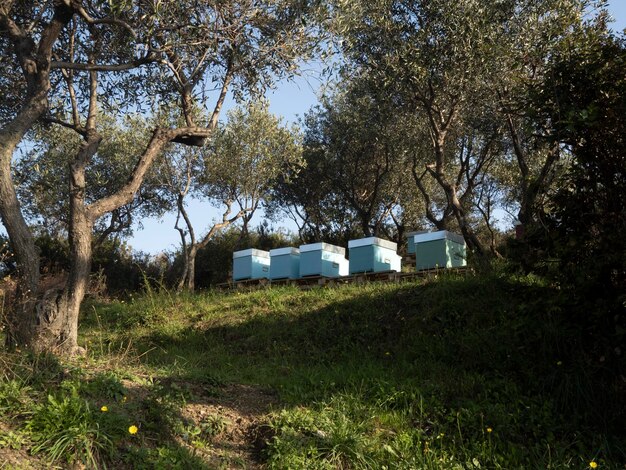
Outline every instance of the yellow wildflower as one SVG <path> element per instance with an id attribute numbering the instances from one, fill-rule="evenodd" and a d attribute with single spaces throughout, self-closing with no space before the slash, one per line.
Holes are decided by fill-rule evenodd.
<path id="1" fill-rule="evenodd" d="M 132 425 L 128 428 L 128 432 L 133 435 L 137 433 L 138 431 L 138 430 L 137 426 L 133 425 Z"/>
<path id="2" fill-rule="evenodd" d="M 494 430 L 490 427 L 487 427 L 486 429 L 487 433 L 490 433 Z"/>
<path id="3" fill-rule="evenodd" d="M 100 410 L 102 411 L 100 412 L 106 412 L 108 411 L 108 407 L 105 405 L 103 405 Z"/>
<path id="4" fill-rule="evenodd" d="M 562 364 L 562 361 L 557 361 L 556 365 L 559 366 L 563 365 Z"/>
<path id="5" fill-rule="evenodd" d="M 595 461 L 591 461 L 589 464 L 589 467 L 593 469 L 597 468 L 598 466 L 598 465 Z"/>

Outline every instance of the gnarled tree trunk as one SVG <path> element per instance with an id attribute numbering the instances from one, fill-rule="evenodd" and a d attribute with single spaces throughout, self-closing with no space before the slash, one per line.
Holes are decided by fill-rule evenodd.
<path id="1" fill-rule="evenodd" d="M 37 303 L 37 316 L 39 320 L 32 345 L 32 349 L 42 351 L 48 351 L 64 355 L 75 355 L 85 352 L 77 343 L 80 306 L 88 289 L 91 266 L 93 222 L 89 219 L 84 207 L 72 211 L 73 223 L 70 230 L 70 268 L 69 275 L 63 291 L 47 291 Z"/>
<path id="2" fill-rule="evenodd" d="M 10 243 L 15 255 L 18 268 L 18 288 L 15 303 L 9 311 L 7 322 L 7 334 L 6 341 L 9 346 L 30 346 L 40 323 L 38 315 L 34 315 L 39 289 L 40 271 L 39 253 L 29 228 L 22 214 L 11 173 L 11 162 L 14 153 L 24 136 L 41 117 L 48 108 L 48 92 L 50 88 L 50 64 L 53 45 L 74 14 L 74 9 L 62 2 L 57 3 L 51 20 L 43 30 L 37 44 L 10 16 L 11 2 L 0 6 L 0 29 L 12 45 L 15 56 L 21 68 L 26 84 L 26 97 L 20 110 L 15 117 L 0 130 L 0 216 L 9 236 Z"/>

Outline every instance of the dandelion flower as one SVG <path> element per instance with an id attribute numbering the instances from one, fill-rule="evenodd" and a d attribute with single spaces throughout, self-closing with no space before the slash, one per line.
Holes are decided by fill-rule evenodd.
<path id="1" fill-rule="evenodd" d="M 492 433 L 493 429 L 491 427 L 487 427 L 486 429 L 487 433 Z"/>
<path id="2" fill-rule="evenodd" d="M 385 355 L 388 356 L 390 355 L 390 352 L 385 352 Z"/>
<path id="3" fill-rule="evenodd" d="M 562 364 L 562 361 L 557 361 L 556 365 L 559 366 L 563 365 Z"/>
<path id="4" fill-rule="evenodd" d="M 597 468 L 598 466 L 597 462 L 593 461 L 592 460 L 589 464 L 589 467 L 593 469 Z"/>
<path id="5" fill-rule="evenodd" d="M 138 430 L 137 426 L 133 425 L 132 425 L 128 428 L 128 432 L 132 435 L 136 434 L 138 431 Z"/>
<path id="6" fill-rule="evenodd" d="M 104 405 L 100 408 L 101 412 L 108 412 L 108 407 L 105 405 Z"/>

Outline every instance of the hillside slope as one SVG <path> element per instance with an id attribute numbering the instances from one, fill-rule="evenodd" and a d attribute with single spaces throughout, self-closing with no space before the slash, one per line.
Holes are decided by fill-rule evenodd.
<path id="1" fill-rule="evenodd" d="M 51 358 L 32 358 L 22 354 L 2 355 L 6 370 L 0 386 L 0 409 L 11 417 L 0 430 L 0 447 L 18 452 L 37 450 L 42 459 L 77 460 L 107 463 L 116 468 L 258 468 L 589 468 L 624 468 L 623 407 L 614 400 L 621 390 L 612 379 L 603 377 L 600 367 L 589 362 L 584 336 L 567 324 L 567 299 L 560 299 L 558 291 L 531 278 L 480 277 L 461 279 L 450 278 L 424 283 L 358 285 L 303 291 L 293 288 L 275 288 L 249 292 L 207 292 L 191 296 L 152 291 L 131 301 L 95 302 L 85 308 L 81 335 L 90 357 L 70 364 L 59 364 Z M 63 431 L 52 426 L 50 415 L 75 420 L 74 445 L 62 449 L 58 455 L 48 451 Z"/>

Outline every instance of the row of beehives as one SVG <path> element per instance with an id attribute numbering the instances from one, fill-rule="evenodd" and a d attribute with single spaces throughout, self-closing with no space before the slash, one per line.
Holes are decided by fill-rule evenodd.
<path id="1" fill-rule="evenodd" d="M 269 252 L 255 249 L 242 250 L 233 253 L 233 281 L 268 278 L 272 280 L 287 279 L 294 279 L 317 276 L 326 277 L 338 277 L 363 273 L 401 271 L 401 258 L 397 253 L 397 243 L 374 237 L 348 241 L 349 261 L 345 256 L 345 248 L 325 243 L 303 244 L 299 248 L 289 247 L 274 249 Z M 408 234 L 408 252 L 415 255 L 415 270 L 431 269 L 438 267 L 445 268 L 466 266 L 466 249 L 463 237 L 447 231 L 436 232 L 413 232 Z"/>

